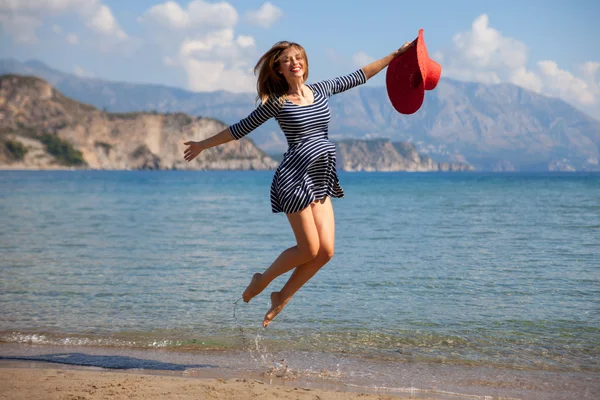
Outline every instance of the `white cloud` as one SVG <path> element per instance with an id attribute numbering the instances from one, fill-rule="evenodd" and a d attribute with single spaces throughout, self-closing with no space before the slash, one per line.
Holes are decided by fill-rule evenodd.
<path id="1" fill-rule="evenodd" d="M 474 20 L 470 31 L 458 33 L 453 38 L 453 49 L 446 51 L 438 51 L 434 53 L 433 59 L 441 63 L 443 68 L 443 75 L 456 79 L 491 83 L 510 82 L 525 88 L 542 94 L 560 98 L 585 110 L 600 118 L 600 93 L 597 74 L 600 69 L 600 62 L 588 61 L 580 67 L 581 77 L 560 68 L 556 62 L 551 60 L 538 61 L 533 69 L 528 69 L 528 47 L 517 39 L 504 36 L 496 29 L 490 27 L 488 16 L 484 14 Z"/>
<path id="2" fill-rule="evenodd" d="M 0 0 L 0 9 L 6 9 L 14 11 L 37 11 L 41 9 L 61 12 L 69 9 L 81 7 L 84 3 L 95 3 L 97 0 Z"/>
<path id="3" fill-rule="evenodd" d="M 244 48 L 255 46 L 255 41 L 253 37 L 241 35 L 237 37 L 236 42 L 238 45 Z"/>
<path id="4" fill-rule="evenodd" d="M 586 82 L 588 86 L 590 91 L 598 98 L 600 97 L 600 80 L 598 80 L 598 73 L 600 69 L 600 62 L 595 62 L 589 61 L 581 65 L 580 69 L 582 73 L 582 79 Z"/>
<path id="5" fill-rule="evenodd" d="M 250 72 L 238 66 L 227 66 L 224 62 L 203 61 L 192 58 L 188 58 L 183 61 L 183 66 L 187 73 L 188 77 L 188 85 L 191 90 L 200 91 L 207 91 L 224 90 L 232 92 L 249 92 L 256 88 L 256 79 Z"/>
<path id="6" fill-rule="evenodd" d="M 202 0 L 195 0 L 183 5 L 170 1 L 156 5 L 146 10 L 138 20 L 141 24 L 149 29 L 148 45 L 163 51 L 160 58 L 163 65 L 182 68 L 186 75 L 188 89 L 198 91 L 207 91 L 224 90 L 234 92 L 247 92 L 255 90 L 256 80 L 251 68 L 256 60 L 256 49 L 254 37 L 245 35 L 237 35 L 234 29 L 239 19 L 238 13 L 234 7 L 225 2 L 210 3 Z"/>
<path id="7" fill-rule="evenodd" d="M 525 64 L 527 57 L 527 49 L 524 44 L 514 39 L 503 37 L 500 32 L 493 28 L 489 27 L 489 20 L 488 16 L 484 14 L 476 18 L 473 23 L 471 31 L 457 34 L 453 37 L 453 42 L 456 48 L 464 59 L 473 65 L 480 68 L 493 68 L 504 67 L 515 68 Z"/>
<path id="8" fill-rule="evenodd" d="M 354 54 L 352 58 L 353 62 L 354 63 L 356 67 L 362 67 L 376 60 L 365 52 L 364 51 L 360 51 L 360 52 Z"/>
<path id="9" fill-rule="evenodd" d="M 66 37 L 67 42 L 72 45 L 75 45 L 79 43 L 79 39 L 77 35 L 73 33 L 69 33 Z"/>
<path id="10" fill-rule="evenodd" d="M 184 11 L 179 5 L 179 4 L 173 1 L 170 1 L 165 3 L 154 6 L 151 8 L 141 17 L 140 22 L 154 21 L 155 22 L 173 29 L 183 29 L 188 27 L 190 23 L 190 19 L 187 11 Z"/>
<path id="11" fill-rule="evenodd" d="M 265 2 L 258 10 L 247 12 L 246 19 L 249 23 L 259 25 L 265 28 L 268 28 L 274 24 L 283 14 L 283 13 L 280 9 L 269 2 Z"/>
<path id="12" fill-rule="evenodd" d="M 221 29 L 193 39 L 186 39 L 181 43 L 178 57 L 179 63 L 186 72 L 188 79 L 188 88 L 197 91 L 205 91 L 224 90 L 234 92 L 248 92 L 255 89 L 256 79 L 252 72 L 250 60 L 254 53 L 254 38 L 247 36 L 240 36 L 236 38 L 232 29 Z M 169 58 L 168 64 L 173 65 L 173 60 Z"/>
<path id="13" fill-rule="evenodd" d="M 524 44 L 512 38 L 505 37 L 497 30 L 489 26 L 489 18 L 485 14 L 476 18 L 472 24 L 471 31 L 458 33 L 453 38 L 454 49 L 448 54 L 436 52 L 438 62 L 444 62 L 444 74 L 462 80 L 476 81 L 488 84 L 499 83 L 507 79 L 516 84 L 520 84 L 530 89 L 535 88 L 539 89 L 539 81 L 525 69 L 528 50 Z"/>
<path id="14" fill-rule="evenodd" d="M 192 25 L 205 25 L 219 27 L 231 27 L 237 24 L 239 17 L 237 12 L 233 6 L 225 2 L 212 3 L 208 3 L 201 0 L 196 0 L 188 3 L 188 13 L 189 13 Z"/>
<path id="15" fill-rule="evenodd" d="M 62 11 L 84 2 L 83 0 L 0 0 L 0 10 L 7 10 L 15 12 L 17 11 L 22 12 L 36 12 L 42 9 L 50 11 Z"/>
<path id="16" fill-rule="evenodd" d="M 36 43 L 38 39 L 35 34 L 35 32 L 42 23 L 38 18 L 28 15 L 12 14 L 3 14 L 0 8 L 0 25 L 3 31 L 14 38 L 15 41 L 19 43 Z"/>
<path id="17" fill-rule="evenodd" d="M 58 34 L 62 32 L 62 28 L 59 25 L 55 24 L 52 27 L 53 32 L 54 32 Z"/>
<path id="18" fill-rule="evenodd" d="M 539 69 L 545 85 L 544 89 L 552 95 L 562 98 L 575 100 L 579 103 L 585 105 L 595 104 L 598 95 L 594 92 L 583 79 L 575 77 L 568 71 L 560 69 L 555 61 L 545 60 L 537 63 Z"/>
<path id="19" fill-rule="evenodd" d="M 86 72 L 80 65 L 75 65 L 73 69 L 73 74 L 79 77 L 90 77 L 91 75 Z"/>
<path id="20" fill-rule="evenodd" d="M 596 76 L 598 72 L 600 69 L 600 62 L 593 62 L 589 61 L 585 63 L 584 63 L 580 68 L 584 76 L 584 79 L 595 82 Z"/>
<path id="21" fill-rule="evenodd" d="M 91 16 L 88 22 L 88 25 L 98 32 L 107 35 L 111 36 L 115 36 L 120 39 L 125 39 L 127 36 L 123 30 L 119 26 L 111 12 L 109 8 L 105 5 L 101 5 Z"/>
<path id="22" fill-rule="evenodd" d="M 48 18 L 75 13 L 79 15 L 85 24 L 94 30 L 104 35 L 121 39 L 128 37 L 120 27 L 109 8 L 99 0 L 0 0 L 0 24 L 5 32 L 12 36 L 16 42 L 37 42 L 36 31 Z M 56 23 L 53 27 L 54 32 L 60 33 L 61 29 Z"/>
<path id="23" fill-rule="evenodd" d="M 180 54 L 185 57 L 189 57 L 195 53 L 209 53 L 214 49 L 219 49 L 230 47 L 233 45 L 233 38 L 234 34 L 232 29 L 223 29 L 225 30 L 215 31 L 210 33 L 201 38 L 194 40 L 186 40 L 181 44 Z"/>
<path id="24" fill-rule="evenodd" d="M 237 24 L 239 17 L 235 8 L 226 2 L 212 3 L 205 2 L 201 0 L 195 0 L 188 3 L 185 10 L 177 3 L 173 1 L 169 1 L 152 7 L 143 14 L 140 18 L 140 22 L 148 24 L 156 24 L 161 25 L 173 30 L 194 29 L 204 31 L 208 28 L 231 28 Z"/>
<path id="25" fill-rule="evenodd" d="M 523 65 L 511 71 L 509 78 L 510 82 L 529 90 L 540 93 L 542 89 L 542 81 L 540 77 L 532 71 L 528 71 Z"/>

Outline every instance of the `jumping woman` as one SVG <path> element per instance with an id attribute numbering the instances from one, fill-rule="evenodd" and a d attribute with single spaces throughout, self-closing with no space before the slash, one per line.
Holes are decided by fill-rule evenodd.
<path id="1" fill-rule="evenodd" d="M 345 196 L 336 172 L 336 146 L 328 140 L 328 124 L 330 120 L 328 97 L 362 84 L 388 66 L 393 59 L 406 51 L 413 44 L 408 42 L 391 54 L 348 75 L 316 83 L 306 84 L 309 71 L 307 56 L 303 47 L 295 43 L 283 41 L 277 43 L 260 58 L 254 69 L 258 76 L 257 88 L 259 105 L 250 115 L 210 138 L 200 141 L 187 141 L 184 156 L 185 160 L 191 161 L 204 150 L 244 137 L 270 118 L 275 118 L 286 137 L 289 147 L 275 173 L 270 190 L 271 207 L 274 213 L 282 212 L 286 214 L 296 239 L 296 245 L 283 251 L 263 273 L 255 273 L 241 298 L 247 302 L 260 293 L 277 277 L 295 268 L 289 279 L 280 291 L 271 293 L 271 307 L 264 317 L 263 326 L 267 327 L 276 315 L 280 313 L 295 293 L 333 257 L 334 249 L 335 225 L 331 197 L 340 198 Z"/>

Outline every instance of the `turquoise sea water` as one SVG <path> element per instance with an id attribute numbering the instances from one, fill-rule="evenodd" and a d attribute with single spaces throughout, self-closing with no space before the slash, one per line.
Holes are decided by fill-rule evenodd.
<path id="1" fill-rule="evenodd" d="M 233 306 L 255 272 L 262 272 L 281 251 L 295 243 L 285 215 L 271 213 L 268 195 L 272 172 L 198 172 L 0 171 L 0 344 L 82 346 L 98 348 L 161 349 L 190 353 L 210 350 L 284 352 L 304 355 L 304 368 L 318 370 L 315 359 L 305 355 L 319 355 L 321 364 L 341 355 L 400 365 L 410 363 L 489 367 L 538 372 L 599 374 L 600 366 L 600 174 L 486 174 L 340 173 L 340 179 L 347 198 L 333 200 L 336 217 L 336 255 L 296 296 L 267 329 L 261 329 L 262 318 L 269 307 L 268 293 L 281 287 L 289 275 L 282 276 L 250 303 Z"/>

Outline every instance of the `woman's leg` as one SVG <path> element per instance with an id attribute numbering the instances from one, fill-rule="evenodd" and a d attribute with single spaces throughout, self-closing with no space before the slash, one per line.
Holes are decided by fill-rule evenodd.
<path id="1" fill-rule="evenodd" d="M 315 225 L 318 233 L 319 243 L 319 250 L 316 256 L 310 261 L 297 267 L 280 292 L 273 292 L 271 295 L 272 306 L 265 316 L 262 326 L 266 327 L 278 313 L 282 311 L 285 306 L 296 292 L 310 279 L 332 258 L 334 253 L 335 231 L 335 226 L 334 215 L 331 201 L 328 197 L 323 200 L 312 204 L 311 207 Z"/>
<path id="2" fill-rule="evenodd" d="M 310 206 L 298 212 L 287 215 L 289 221 L 296 239 L 297 245 L 289 248 L 282 252 L 267 270 L 262 274 L 256 273 L 242 295 L 244 301 L 248 302 L 255 296 L 264 290 L 272 280 L 296 267 L 305 263 L 315 258 L 319 250 L 319 239 L 318 232 L 313 213 L 313 207 Z"/>

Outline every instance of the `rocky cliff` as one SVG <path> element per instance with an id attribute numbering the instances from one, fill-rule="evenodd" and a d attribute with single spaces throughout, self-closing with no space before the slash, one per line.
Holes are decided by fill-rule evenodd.
<path id="1" fill-rule="evenodd" d="M 37 169 L 75 167 L 102 169 L 269 169 L 277 167 L 277 162 L 271 159 L 248 138 L 231 142 L 203 152 L 197 159 L 189 163 L 183 159 L 184 141 L 204 139 L 224 129 L 226 125 L 216 120 L 208 118 L 194 118 L 182 113 L 163 114 L 144 112 L 120 113 L 108 113 L 70 99 L 63 95 L 46 82 L 37 78 L 12 75 L 0 76 L 0 142 L 0 166 L 7 168 Z"/>
<path id="2" fill-rule="evenodd" d="M 387 139 L 360 140 L 350 139 L 336 142 L 338 161 L 338 168 L 347 171 L 404 171 L 419 172 L 442 171 L 474 171 L 473 167 L 465 163 L 453 162 L 436 163 L 431 157 L 418 154 L 415 144 L 402 142 L 394 143 Z"/>

